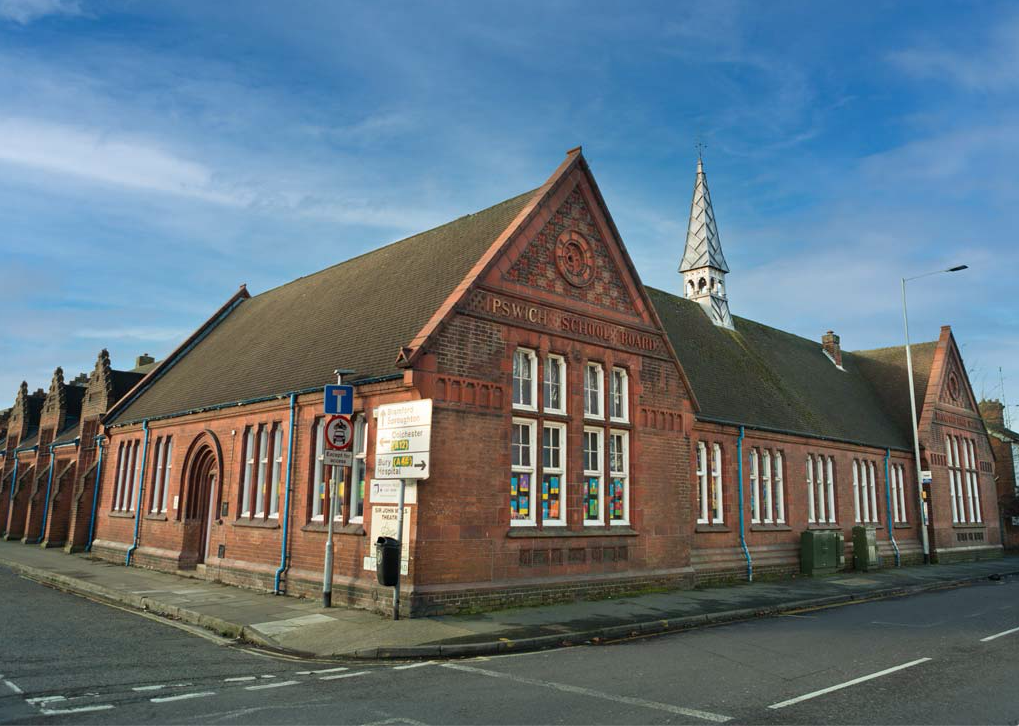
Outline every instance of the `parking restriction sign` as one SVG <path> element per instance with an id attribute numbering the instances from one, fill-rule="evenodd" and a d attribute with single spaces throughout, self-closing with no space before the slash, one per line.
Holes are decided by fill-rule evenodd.
<path id="1" fill-rule="evenodd" d="M 351 466 L 353 458 L 352 446 L 354 434 L 351 420 L 348 416 L 339 415 L 331 417 L 327 422 L 325 429 L 325 447 L 323 453 L 323 457 L 325 465 L 340 466 Z"/>

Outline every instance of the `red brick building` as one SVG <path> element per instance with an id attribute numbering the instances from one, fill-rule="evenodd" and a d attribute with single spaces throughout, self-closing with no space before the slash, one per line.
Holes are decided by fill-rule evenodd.
<path id="1" fill-rule="evenodd" d="M 102 350 L 92 376 L 82 375 L 65 384 L 62 369 L 56 369 L 48 393 L 27 394 L 27 384 L 22 384 L 9 420 L 12 424 L 4 442 L 4 465 L 0 479 L 0 521 L 5 539 L 19 539 L 28 544 L 40 544 L 45 547 L 65 546 L 69 551 L 82 549 L 89 543 L 93 519 L 96 460 L 96 439 L 101 427 L 100 418 L 116 400 L 143 377 L 146 366 L 152 362 L 148 357 L 139 358 L 140 369 L 131 372 L 111 370 L 108 351 Z M 15 478 L 18 487 L 10 488 Z"/>
<path id="2" fill-rule="evenodd" d="M 996 463 L 995 469 L 998 501 L 998 511 L 1004 548 L 1010 550 L 1019 549 L 1019 434 L 1010 428 L 1005 415 L 1005 407 L 1000 400 L 980 401 L 979 408 L 989 435 Z"/>
<path id="3" fill-rule="evenodd" d="M 87 388 L 106 397 L 81 411 L 82 423 L 103 412 L 104 447 L 92 552 L 101 557 L 281 592 L 310 594 L 320 590 L 331 478 L 339 477 L 334 597 L 380 610 L 390 606 L 390 591 L 375 584 L 373 543 L 396 519 L 392 482 L 374 479 L 374 413 L 381 403 L 433 399 L 431 477 L 407 492 L 404 605 L 413 614 L 606 594 L 797 569 L 800 532 L 806 529 L 839 529 L 848 535 L 856 524 L 876 527 L 887 563 L 921 558 L 911 430 L 896 397 L 908 390 L 893 352 L 845 352 L 832 332 L 816 343 L 730 314 L 725 264 L 703 168 L 699 167 L 681 271 L 684 298 L 643 286 L 579 147 L 540 188 L 253 297 L 243 287 L 122 398 L 111 391 L 101 360 Z M 970 428 L 969 386 L 949 332 L 944 332 L 925 368 L 921 439 L 935 475 L 931 495 L 936 558 L 991 556 L 1001 551 L 997 530 L 980 517 L 993 503 L 990 445 Z M 322 390 L 338 369 L 354 370 L 344 380 L 355 385 L 355 462 L 347 471 L 323 465 Z M 80 499 L 98 472 L 92 453 L 66 471 Z M 936 461 L 945 432 L 962 447 L 950 463 Z M 81 510 L 69 511 L 67 541 L 80 544 Z M 96 437 L 81 427 L 80 446 Z"/>

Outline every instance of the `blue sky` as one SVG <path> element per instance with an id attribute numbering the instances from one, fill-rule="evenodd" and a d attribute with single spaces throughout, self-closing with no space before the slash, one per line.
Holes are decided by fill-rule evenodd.
<path id="1" fill-rule="evenodd" d="M 70 375 L 91 370 L 100 347 L 109 347 L 116 367 L 128 367 L 140 352 L 163 356 L 244 283 L 255 293 L 529 189 L 545 180 L 569 148 L 581 143 L 644 283 L 676 291 L 695 163 L 694 141 L 700 137 L 724 250 L 730 266 L 729 291 L 733 312 L 815 339 L 834 328 L 849 350 L 899 344 L 902 338 L 899 278 L 965 262 L 971 270 L 912 283 L 910 300 L 913 340 L 935 339 L 942 324 L 953 325 L 978 395 L 998 396 L 998 366 L 1003 367 L 1008 399 L 1019 405 L 1019 326 L 1014 291 L 1019 262 L 1019 5 L 993 2 L 669 2 L 407 3 L 0 0 L 0 288 L 5 300 L 0 322 L 0 407 L 12 401 L 20 380 L 45 388 L 57 364 Z"/>

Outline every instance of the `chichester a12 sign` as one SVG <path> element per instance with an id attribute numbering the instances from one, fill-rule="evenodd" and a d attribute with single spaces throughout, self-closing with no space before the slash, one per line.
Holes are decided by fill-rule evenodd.
<path id="1" fill-rule="evenodd" d="M 430 473 L 429 468 L 432 399 L 414 401 L 379 406 L 376 429 L 375 479 L 427 479 Z"/>
<path id="2" fill-rule="evenodd" d="M 334 466 L 351 466 L 353 458 L 352 446 L 353 442 L 353 428 L 351 420 L 348 416 L 338 415 L 332 417 L 327 421 L 324 434 L 325 444 L 323 452 L 324 464 Z"/>

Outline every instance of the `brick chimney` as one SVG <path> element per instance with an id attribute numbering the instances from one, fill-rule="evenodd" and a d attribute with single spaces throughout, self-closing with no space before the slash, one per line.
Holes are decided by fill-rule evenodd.
<path id="1" fill-rule="evenodd" d="M 982 417 L 988 425 L 1004 428 L 1004 405 L 998 400 L 984 400 L 979 403 L 979 410 Z"/>
<path id="2" fill-rule="evenodd" d="M 136 363 L 135 368 L 139 368 L 146 365 L 153 363 L 155 359 L 148 354 L 144 353 L 136 358 Z"/>
<path id="3" fill-rule="evenodd" d="M 832 359 L 837 367 L 842 367 L 842 357 L 840 345 L 840 337 L 830 330 L 822 336 L 822 345 L 823 349 Z"/>

